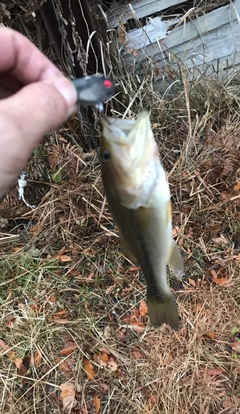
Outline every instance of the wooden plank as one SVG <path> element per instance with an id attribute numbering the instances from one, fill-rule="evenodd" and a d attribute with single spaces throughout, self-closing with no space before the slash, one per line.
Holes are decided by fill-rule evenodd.
<path id="1" fill-rule="evenodd" d="M 173 6 L 182 4 L 185 1 L 173 0 L 147 0 L 149 1 L 143 0 L 137 0 L 125 5 L 120 5 L 114 2 L 107 14 L 108 23 L 110 28 L 114 28 L 118 26 L 120 22 L 125 23 L 130 19 L 136 19 L 134 18 L 140 19 L 146 16 L 150 16 L 155 13 L 161 12 L 161 11 Z"/>
<path id="2" fill-rule="evenodd" d="M 151 59 L 153 63 L 157 63 L 157 66 L 160 68 L 168 66 L 172 68 L 177 67 L 176 59 L 182 62 L 188 67 L 191 68 L 203 65 L 210 65 L 213 61 L 217 61 L 218 59 L 222 59 L 222 63 L 226 59 L 230 59 L 232 66 L 234 63 L 233 59 L 236 59 L 236 63 L 240 62 L 240 27 L 237 19 L 233 23 L 229 23 L 205 34 L 202 38 L 196 38 L 189 42 L 185 42 L 180 45 L 172 48 L 170 53 L 162 51 L 154 55 Z M 166 55 L 170 56 L 169 63 L 167 63 Z M 171 57 L 171 56 L 175 56 L 177 58 Z"/>
<path id="3" fill-rule="evenodd" d="M 173 50 L 178 48 L 183 49 L 183 45 L 190 48 L 193 43 L 194 39 L 198 39 L 198 43 L 204 42 L 206 47 L 206 35 L 210 32 L 220 28 L 228 23 L 229 23 L 231 28 L 234 22 L 239 22 L 240 8 L 240 0 L 237 0 L 236 2 L 213 11 L 208 14 L 193 21 L 188 22 L 184 25 L 178 27 L 168 34 L 163 41 L 159 41 L 154 34 L 151 39 L 146 40 L 146 37 L 142 37 L 145 43 L 137 42 L 133 39 L 139 40 L 139 30 L 143 33 L 144 29 L 139 29 L 131 31 L 127 33 L 127 38 L 133 48 L 137 50 L 138 54 L 134 58 L 133 54 L 128 54 L 126 49 L 123 53 L 124 59 L 126 64 L 129 65 L 135 64 L 147 58 L 150 58 L 156 61 L 156 56 L 169 49 Z M 231 38 L 231 32 L 227 35 Z M 220 34 L 221 29 L 216 33 Z M 130 47 L 128 43 L 127 48 Z M 239 33 L 240 31 L 240 25 L 239 27 Z"/>

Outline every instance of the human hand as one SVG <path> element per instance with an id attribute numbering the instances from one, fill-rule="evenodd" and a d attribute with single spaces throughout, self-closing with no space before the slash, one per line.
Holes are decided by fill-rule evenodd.
<path id="1" fill-rule="evenodd" d="M 29 40 L 19 33 L 2 26 L 0 30 L 0 142 L 1 146 L 0 153 L 0 197 L 4 194 L 17 176 L 21 172 L 33 150 L 47 132 L 53 130 L 66 120 L 76 111 L 77 94 L 73 85 Z"/>

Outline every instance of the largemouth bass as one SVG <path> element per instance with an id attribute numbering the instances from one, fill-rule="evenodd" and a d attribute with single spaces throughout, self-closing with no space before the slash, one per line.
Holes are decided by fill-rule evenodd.
<path id="1" fill-rule="evenodd" d="M 110 211 L 116 223 L 123 248 L 127 257 L 136 265 L 141 267 L 147 284 L 147 301 L 149 318 L 153 326 L 157 327 L 164 323 L 168 324 L 174 329 L 178 329 L 179 319 L 177 307 L 173 296 L 167 282 L 166 265 L 170 267 L 180 280 L 184 270 L 182 257 L 172 237 L 172 226 L 170 194 L 169 187 L 165 173 L 159 159 L 158 150 L 152 131 L 148 112 L 143 111 L 135 121 L 105 117 L 103 121 L 103 134 L 100 146 L 103 184 Z"/>

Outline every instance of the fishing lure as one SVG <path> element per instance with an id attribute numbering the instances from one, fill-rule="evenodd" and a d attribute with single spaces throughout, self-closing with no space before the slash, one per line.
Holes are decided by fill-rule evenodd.
<path id="1" fill-rule="evenodd" d="M 93 75 L 87 76 L 73 80 L 73 83 L 77 91 L 78 97 L 78 101 L 81 105 L 92 106 L 96 106 L 101 112 L 103 109 L 102 103 L 109 99 L 113 95 L 115 86 L 114 82 L 110 78 L 106 78 L 103 74 L 95 74 Z"/>

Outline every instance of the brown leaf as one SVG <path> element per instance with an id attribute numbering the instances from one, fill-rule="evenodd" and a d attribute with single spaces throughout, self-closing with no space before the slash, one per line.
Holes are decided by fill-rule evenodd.
<path id="1" fill-rule="evenodd" d="M 15 360 L 16 356 L 16 352 L 14 350 L 10 350 L 12 351 L 9 351 L 8 356 L 9 359 L 11 360 Z"/>
<path id="2" fill-rule="evenodd" d="M 26 367 L 23 363 L 23 359 L 21 358 L 15 358 L 14 362 L 17 368 L 17 371 L 18 375 L 25 375 L 28 369 L 28 367 Z"/>
<path id="3" fill-rule="evenodd" d="M 59 351 L 59 354 L 62 355 L 69 355 L 75 350 L 77 346 L 75 342 L 69 341 L 68 343 L 67 341 L 66 347 Z"/>
<path id="4" fill-rule="evenodd" d="M 96 394 L 94 397 L 94 404 L 96 412 L 96 414 L 98 414 L 100 409 L 100 399 Z"/>
<path id="5" fill-rule="evenodd" d="M 70 357 L 66 359 L 61 361 L 61 359 L 57 358 L 56 361 L 60 370 L 64 372 L 66 378 L 68 375 L 69 371 L 72 371 L 72 369 L 75 363 L 73 359 Z"/>
<path id="6" fill-rule="evenodd" d="M 61 392 L 60 397 L 62 399 L 63 405 L 63 410 L 66 411 L 70 412 L 70 411 L 77 403 L 76 399 L 75 398 L 75 388 L 73 383 L 69 382 L 65 382 L 60 385 Z"/>
<path id="7" fill-rule="evenodd" d="M 62 324 L 66 324 L 70 322 L 71 321 L 67 319 L 63 319 L 57 318 L 54 316 L 53 318 L 56 323 Z"/>
<path id="8" fill-rule="evenodd" d="M 153 394 L 148 398 L 147 402 L 146 406 L 147 405 L 148 410 L 152 410 L 157 404 L 158 398 L 157 394 Z"/>
<path id="9" fill-rule="evenodd" d="M 12 326 L 16 320 L 16 318 L 12 317 L 14 318 L 7 319 L 4 323 L 4 327 L 12 327 Z"/>
<path id="10" fill-rule="evenodd" d="M 135 360 L 138 360 L 142 358 L 143 356 L 143 354 L 138 350 L 133 350 L 131 351 L 130 352 L 130 357 Z"/>
<path id="11" fill-rule="evenodd" d="M 218 278 L 218 276 L 217 272 L 213 269 L 211 269 L 210 272 L 212 276 L 213 280 L 214 279 Z"/>
<path id="12" fill-rule="evenodd" d="M 53 315 L 56 317 L 56 318 L 62 316 L 66 314 L 66 310 L 62 310 L 58 312 Z"/>
<path id="13" fill-rule="evenodd" d="M 188 280 L 189 284 L 193 287 L 196 288 L 197 284 L 196 284 L 195 280 L 189 277 Z"/>
<path id="14" fill-rule="evenodd" d="M 42 354 L 41 349 L 38 348 L 35 352 L 31 362 L 33 366 L 34 365 L 36 367 L 38 367 L 40 365 L 42 358 Z"/>
<path id="15" fill-rule="evenodd" d="M 145 325 L 143 323 L 139 322 L 136 321 L 136 317 L 133 315 L 126 315 L 122 320 L 122 321 L 130 326 L 130 327 L 138 332 L 144 332 L 145 328 Z"/>
<path id="16" fill-rule="evenodd" d="M 14 252 L 18 252 L 21 251 L 22 247 L 15 247 L 13 248 Z"/>
<path id="17" fill-rule="evenodd" d="M 84 358 L 83 363 L 84 369 L 87 375 L 90 380 L 93 380 L 95 375 L 92 363 L 91 362 L 91 361 L 86 358 Z"/>
<path id="18" fill-rule="evenodd" d="M 215 340 L 215 333 L 210 331 L 209 331 L 207 332 L 206 333 L 206 334 L 210 339 Z"/>
<path id="19" fill-rule="evenodd" d="M 240 181 L 238 181 L 234 187 L 234 191 L 240 191 Z"/>
<path id="20" fill-rule="evenodd" d="M 60 255 L 56 256 L 56 259 L 61 261 L 62 262 L 71 262 L 72 260 L 72 258 L 70 256 L 66 255 L 61 255 L 59 256 Z"/>
<path id="21" fill-rule="evenodd" d="M 232 343 L 229 343 L 228 346 L 232 348 L 232 349 L 235 353 L 240 354 L 240 342 L 236 342 Z"/>
<path id="22" fill-rule="evenodd" d="M 214 376 L 221 375 L 223 373 L 223 369 L 219 368 L 214 369 L 206 368 L 205 373 L 206 371 L 206 374 L 210 376 Z"/>
<path id="23" fill-rule="evenodd" d="M 225 278 L 217 278 L 213 279 L 213 282 L 218 285 L 224 285 L 228 284 L 229 280 Z"/>
<path id="24" fill-rule="evenodd" d="M 145 301 L 146 300 L 141 300 L 139 306 L 139 312 L 141 316 L 145 316 L 148 311 L 147 305 Z"/>
<path id="25" fill-rule="evenodd" d="M 141 271 L 140 270 L 140 268 L 138 267 L 132 267 L 128 270 L 131 272 Z"/>
<path id="26" fill-rule="evenodd" d="M 110 359 L 107 364 L 107 367 L 113 372 L 117 371 L 118 367 L 118 364 L 112 359 Z"/>
<path id="27" fill-rule="evenodd" d="M 103 365 L 107 364 L 107 363 L 109 359 L 109 355 L 105 352 L 100 352 L 99 356 L 100 364 L 100 366 L 102 361 Z"/>
<path id="28" fill-rule="evenodd" d="M 0 339 L 0 348 L 1 348 L 5 351 L 9 350 L 9 347 L 4 340 Z"/>
<path id="29" fill-rule="evenodd" d="M 116 284 L 109 286 L 105 291 L 106 294 L 108 294 L 112 292 L 116 287 Z"/>
<path id="30" fill-rule="evenodd" d="M 14 362 L 17 368 L 20 369 L 23 362 L 23 359 L 21 358 L 15 358 Z"/>
<path id="31" fill-rule="evenodd" d="M 217 244 L 224 245 L 228 245 L 228 241 L 221 233 L 220 237 L 214 238 L 212 238 L 213 242 Z"/>
<path id="32" fill-rule="evenodd" d="M 135 330 L 135 331 L 140 333 L 145 331 L 145 325 L 143 323 L 137 322 L 133 322 L 135 323 L 131 323 L 130 326 L 131 328 Z"/>

